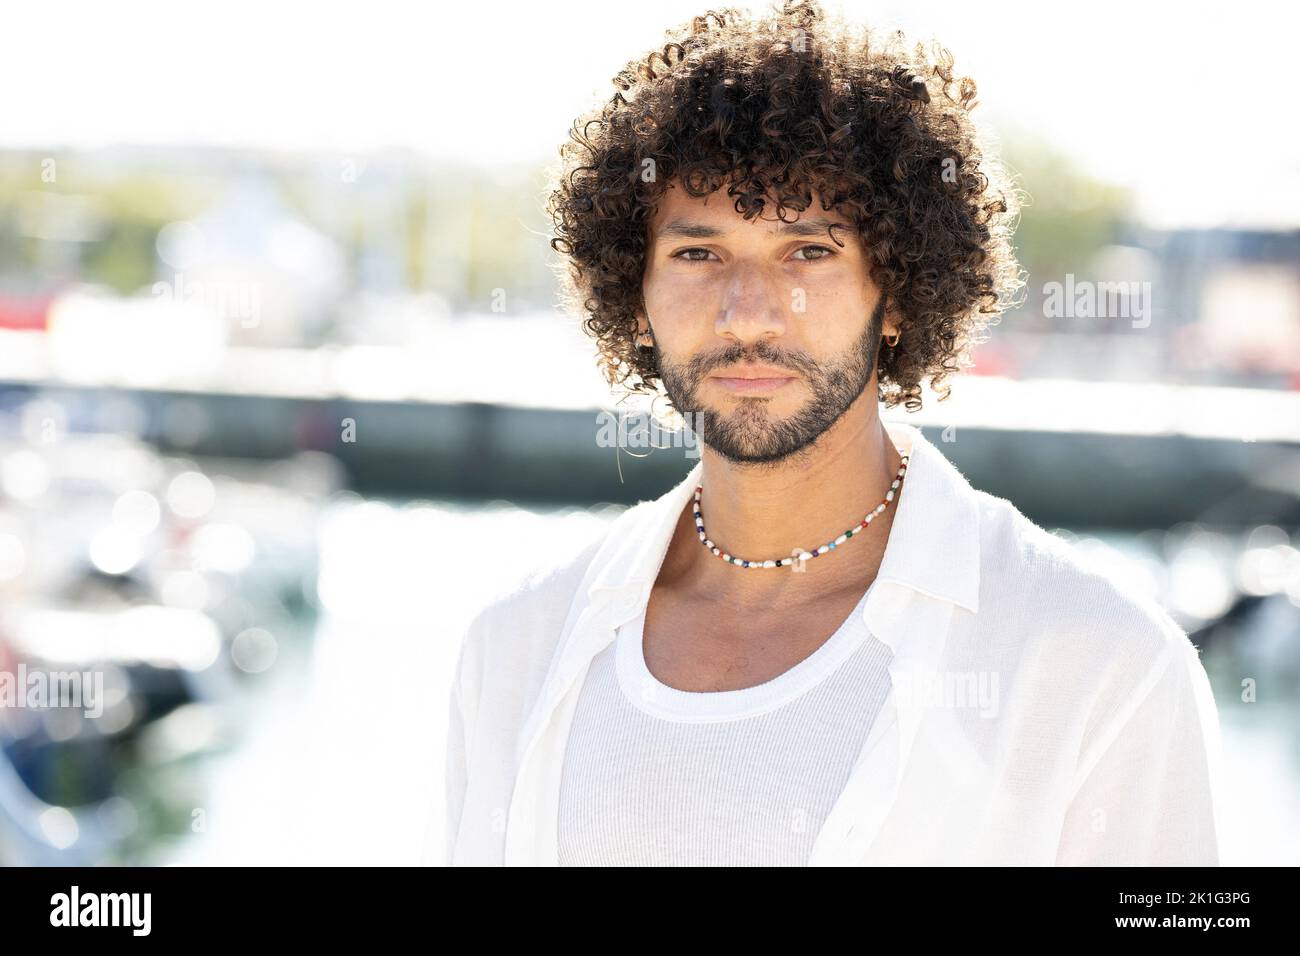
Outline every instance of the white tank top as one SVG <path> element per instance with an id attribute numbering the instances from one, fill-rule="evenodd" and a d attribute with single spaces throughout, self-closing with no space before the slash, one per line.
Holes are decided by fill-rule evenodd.
<path id="1" fill-rule="evenodd" d="M 558 818 L 559 863 L 564 866 L 806 866 L 817 834 L 843 788 L 888 691 L 891 650 L 868 632 L 862 612 L 869 589 L 839 629 L 805 660 L 766 683 L 735 691 L 686 692 L 660 683 L 646 667 L 643 646 L 644 612 L 620 628 L 614 641 L 594 657 L 580 693 L 564 756 Z"/>

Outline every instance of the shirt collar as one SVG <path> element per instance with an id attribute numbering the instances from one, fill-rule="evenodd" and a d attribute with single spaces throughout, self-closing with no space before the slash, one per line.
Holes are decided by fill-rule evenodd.
<path id="1" fill-rule="evenodd" d="M 973 613 L 978 611 L 979 575 L 979 509 L 976 491 L 950 461 L 914 425 L 889 421 L 885 426 L 898 445 L 911 447 L 908 469 L 876 582 L 901 586 L 930 599 L 955 604 Z M 702 474 L 703 462 L 697 462 L 687 477 L 659 498 L 636 505 L 618 518 L 611 529 L 612 543 L 588 590 L 592 601 L 610 601 L 611 622 L 615 627 L 635 616 L 648 600 L 681 513 L 691 499 Z"/>

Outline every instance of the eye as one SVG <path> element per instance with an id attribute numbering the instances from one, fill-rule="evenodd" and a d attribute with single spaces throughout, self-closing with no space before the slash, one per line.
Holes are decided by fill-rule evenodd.
<path id="1" fill-rule="evenodd" d="M 837 254 L 834 251 L 826 247 L 817 245 L 808 245 L 801 247 L 795 252 L 796 257 L 800 253 L 814 252 L 819 253 L 810 258 L 806 257 L 799 261 L 816 261 L 832 257 Z"/>
<path id="2" fill-rule="evenodd" d="M 696 247 L 681 250 L 673 254 L 671 258 L 677 258 L 689 262 L 703 262 L 708 261 L 707 256 L 711 255 L 710 250 Z M 702 254 L 702 257 L 695 257 L 691 254 Z"/>

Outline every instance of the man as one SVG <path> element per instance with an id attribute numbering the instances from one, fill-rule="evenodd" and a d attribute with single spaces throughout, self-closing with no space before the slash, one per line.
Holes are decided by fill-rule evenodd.
<path id="1" fill-rule="evenodd" d="M 1170 617 L 1021 515 L 1009 502 L 975 490 L 915 426 L 882 423 L 877 403 L 920 405 L 921 386 L 959 369 L 977 335 L 1019 283 L 1008 235 L 1015 198 L 995 165 L 982 156 L 968 114 L 975 91 L 940 50 L 932 59 L 834 27 L 809 3 L 757 24 L 730 12 L 693 20 L 664 48 L 620 74 L 612 101 L 576 125 L 551 206 L 575 304 L 585 310 L 611 382 L 665 394 L 703 441 L 702 461 L 668 494 L 629 509 L 579 555 L 539 574 L 477 616 L 462 648 L 453 690 L 448 748 L 448 862 L 516 865 L 1217 864 L 1218 716 L 1195 648 Z"/>

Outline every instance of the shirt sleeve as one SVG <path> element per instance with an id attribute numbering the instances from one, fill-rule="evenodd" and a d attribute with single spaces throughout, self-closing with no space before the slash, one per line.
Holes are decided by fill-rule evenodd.
<path id="1" fill-rule="evenodd" d="M 1095 744 L 1090 747 L 1079 764 L 1074 793 L 1066 812 L 1055 862 L 1061 866 L 1154 866 L 1219 865 L 1221 742 L 1219 720 L 1208 679 L 1195 646 L 1172 621 L 1168 621 L 1164 653 Z"/>
<path id="2" fill-rule="evenodd" d="M 473 703 L 472 689 L 465 686 L 466 661 L 479 623 L 477 618 L 464 635 L 457 656 L 449 697 L 445 761 L 444 832 L 441 864 L 447 866 L 454 865 L 456 847 L 467 793 L 470 738 L 473 722 L 473 712 L 467 713 L 466 705 Z"/>
<path id="3" fill-rule="evenodd" d="M 459 678 L 454 681 L 450 697 L 445 771 L 446 777 L 445 814 L 446 818 L 444 855 L 442 865 L 453 865 L 455 845 L 463 809 L 467 782 L 467 750 L 465 738 L 465 725 L 461 709 L 461 694 Z"/>

